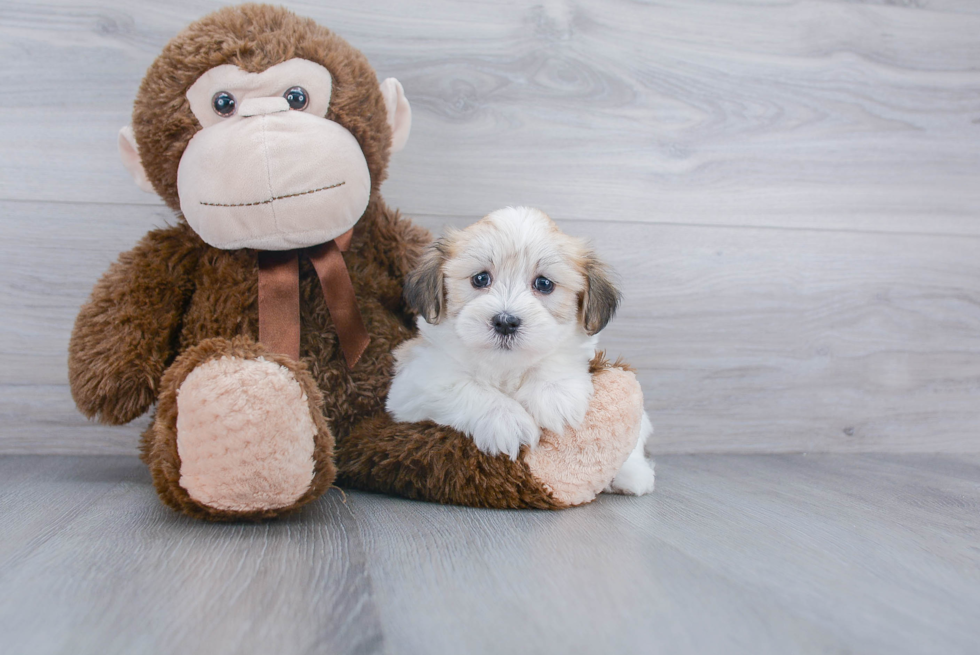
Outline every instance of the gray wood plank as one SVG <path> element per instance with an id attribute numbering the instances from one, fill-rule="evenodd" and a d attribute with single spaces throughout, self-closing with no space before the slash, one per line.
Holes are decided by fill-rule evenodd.
<path id="1" fill-rule="evenodd" d="M 620 520 L 603 504 L 559 514 L 482 512 L 458 508 L 432 508 L 377 496 L 356 495 L 352 504 L 360 517 L 381 615 L 394 653 L 418 653 L 661 653 L 822 653 L 843 651 L 830 634 L 759 593 L 738 585 L 674 548 L 639 536 L 627 522 Z"/>
<path id="2" fill-rule="evenodd" d="M 149 424 L 149 414 L 123 426 L 108 426 L 86 419 L 76 409 L 67 383 L 53 385 L 19 384 L 0 384 L 0 454 L 79 454 L 102 455 L 132 455 L 138 452 L 139 435 Z"/>
<path id="3" fill-rule="evenodd" d="M 619 317 L 604 332 L 601 345 L 636 365 L 658 431 L 651 445 L 654 452 L 798 452 L 805 451 L 980 452 L 980 242 L 977 238 L 807 230 L 782 230 L 561 220 L 566 231 L 589 239 L 618 272 L 626 299 Z M 128 249 L 146 230 L 170 220 L 167 211 L 158 207 L 59 203 L 0 203 L 10 238 L 0 242 L 0 338 L 0 453 L 133 453 L 141 426 L 109 429 L 86 421 L 74 410 L 66 384 L 66 348 L 74 316 L 96 280 L 120 250 Z M 476 216 L 446 220 L 435 215 L 416 219 L 438 233 L 444 224 L 465 225 Z"/>
<path id="4" fill-rule="evenodd" d="M 753 589 L 764 589 L 782 605 L 797 608 L 798 615 L 835 635 L 854 652 L 974 652 L 980 636 L 980 561 L 976 547 L 980 518 L 980 462 L 975 458 L 880 456 L 739 457 L 735 458 L 679 457 L 676 478 L 668 469 L 658 482 L 660 491 L 676 500 L 676 511 L 662 512 L 647 504 L 637 513 L 617 504 L 616 513 L 634 528 L 673 545 L 729 579 Z"/>
<path id="5" fill-rule="evenodd" d="M 862 653 L 973 653 L 980 637 L 980 557 L 975 546 L 980 524 L 980 460 L 905 456 L 700 456 L 665 456 L 658 461 L 658 492 L 640 500 L 605 496 L 590 506 L 558 514 L 493 512 L 431 507 L 376 496 L 354 495 L 382 619 L 396 653 L 465 652 Z"/>
<path id="6" fill-rule="evenodd" d="M 415 107 L 413 137 L 393 165 L 385 194 L 408 212 L 453 216 L 479 214 L 509 203 L 541 204 L 564 216 L 584 219 L 978 234 L 980 135 L 979 15 L 966 3 L 729 2 L 709 5 L 679 1 L 652 4 L 594 0 L 567 2 L 398 3 L 387 0 L 353 6 L 339 3 L 290 3 L 291 7 L 335 29 L 365 51 L 382 76 L 398 75 Z M 156 203 L 130 185 L 115 155 L 115 133 L 126 122 L 140 77 L 168 38 L 219 3 L 128 1 L 29 3 L 9 0 L 0 5 L 0 112 L 0 199 Z"/>
<path id="7" fill-rule="evenodd" d="M 662 652 L 667 653 L 973 653 L 980 637 L 980 460 L 979 456 L 881 455 L 667 456 L 658 460 L 658 491 L 644 499 L 604 496 L 590 506 L 559 512 L 490 511 L 432 505 L 362 493 L 333 491 L 298 516 L 268 524 L 210 525 L 185 519 L 158 504 L 145 469 L 132 457 L 0 457 L 0 626 L 5 654 L 89 653 L 388 652 L 393 654 Z"/>
<path id="8" fill-rule="evenodd" d="M 116 486 L 137 480 L 145 481 L 146 473 L 133 465 L 132 458 L 118 459 L 120 466 L 113 466 L 112 459 L 94 458 L 22 458 L 0 457 L 0 510 L 3 537 L 0 541 L 0 572 L 16 566 L 42 545 L 58 535 L 70 523 Z M 78 484 L 80 479 L 86 480 L 85 484 Z"/>
<path id="9" fill-rule="evenodd" d="M 4 536 L 4 551 L 15 551 L 0 560 L 0 626 L 4 653 L 40 655 L 51 653 L 385 653 L 384 641 L 356 525 L 341 493 L 335 490 L 298 515 L 274 523 L 219 525 L 193 521 L 160 505 L 144 466 L 133 458 L 34 458 L 0 458 L 0 531 Z M 31 472 L 29 476 L 6 477 L 9 470 Z"/>

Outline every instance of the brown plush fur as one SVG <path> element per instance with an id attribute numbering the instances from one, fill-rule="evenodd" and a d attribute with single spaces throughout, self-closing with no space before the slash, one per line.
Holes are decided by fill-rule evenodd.
<path id="1" fill-rule="evenodd" d="M 523 459 L 513 461 L 506 457 L 489 457 L 478 450 L 472 439 L 450 428 L 426 421 L 418 424 L 394 422 L 386 413 L 379 413 L 374 418 L 363 421 L 349 434 L 337 441 L 338 483 L 356 488 L 434 502 L 492 508 L 522 508 L 559 509 L 568 506 L 556 500 L 530 472 Z"/>
<path id="2" fill-rule="evenodd" d="M 319 432 L 315 482 L 296 507 L 318 496 L 332 481 L 330 434 L 338 441 L 337 461 L 346 483 L 426 500 L 491 507 L 560 507 L 523 464 L 479 454 L 467 436 L 433 424 L 392 424 L 384 415 L 384 403 L 393 371 L 392 349 L 413 335 L 415 313 L 402 301 L 403 281 L 430 240 L 429 234 L 386 207 L 378 192 L 387 164 L 390 133 L 376 75 L 361 54 L 324 28 L 276 7 L 250 5 L 222 9 L 194 24 L 170 42 L 148 72 L 134 107 L 133 125 L 147 176 L 170 207 L 179 209 L 176 176 L 180 156 L 199 126 L 183 94 L 209 68 L 229 62 L 254 73 L 297 56 L 323 64 L 335 79 L 329 117 L 349 129 L 363 149 L 372 177 L 372 200 L 354 231 L 353 243 L 345 257 L 371 343 L 356 366 L 348 371 L 313 266 L 301 256 L 301 366 L 275 355 L 273 359 L 291 369 L 308 393 Z M 195 503 L 180 486 L 175 430 L 176 390 L 193 366 L 225 352 L 253 358 L 264 351 L 257 340 L 257 258 L 255 250 L 219 250 L 205 244 L 179 216 L 176 226 L 152 231 L 105 273 L 77 318 L 69 349 L 69 373 L 73 396 L 83 413 L 109 423 L 127 423 L 160 402 L 153 424 L 144 434 L 143 452 L 163 501 L 191 515 L 209 519 L 259 518 L 282 514 L 282 510 L 249 514 L 212 510 Z"/>
<path id="3" fill-rule="evenodd" d="M 274 353 L 245 337 L 231 339 L 208 339 L 182 353 L 163 376 L 157 410 L 153 423 L 143 434 L 141 446 L 141 458 L 149 466 L 159 495 L 166 504 L 196 518 L 215 519 L 261 519 L 284 514 L 296 509 L 320 496 L 333 482 L 336 473 L 333 461 L 333 439 L 322 412 L 323 397 L 304 364 L 295 362 L 286 356 Z M 307 397 L 316 432 L 314 439 L 314 476 L 308 491 L 289 507 L 266 511 L 240 512 L 214 509 L 196 502 L 180 484 L 180 460 L 177 449 L 177 392 L 188 375 L 200 364 L 224 356 L 251 359 L 260 357 L 278 364 L 290 370 Z"/>
<path id="4" fill-rule="evenodd" d="M 627 372 L 636 373 L 636 369 L 627 363 L 620 356 L 615 362 L 610 363 L 604 350 L 598 350 L 595 354 L 590 362 L 589 369 L 589 373 L 594 374 L 612 368 L 617 368 Z"/>
<path id="5" fill-rule="evenodd" d="M 568 506 L 558 501 L 530 472 L 522 456 L 516 462 L 504 457 L 488 457 L 477 449 L 472 439 L 450 428 L 427 422 L 416 424 L 395 422 L 388 414 L 382 413 L 361 422 L 352 432 L 337 440 L 338 483 L 356 488 L 441 503 L 493 508 L 516 508 L 561 509 Z M 590 374 L 614 368 L 632 372 L 631 368 L 620 360 L 610 364 L 603 351 L 598 351 L 590 363 Z M 429 431 L 426 439 L 412 439 L 422 425 Z"/>
<path id="6" fill-rule="evenodd" d="M 191 112 L 185 93 L 202 73 L 218 65 L 232 64 L 248 72 L 260 72 L 292 58 L 301 58 L 323 65 L 330 73 L 333 80 L 328 118 L 346 127 L 358 141 L 367 159 L 372 182 L 372 196 L 376 196 L 385 177 L 391 132 L 386 120 L 386 111 L 375 72 L 363 55 L 344 40 L 310 19 L 300 17 L 282 8 L 268 5 L 246 4 L 221 9 L 192 24 L 168 43 L 147 72 L 135 101 L 132 125 L 147 178 L 167 204 L 177 212 L 180 208 L 177 186 L 177 172 L 180 159 L 189 141 L 201 127 Z"/>

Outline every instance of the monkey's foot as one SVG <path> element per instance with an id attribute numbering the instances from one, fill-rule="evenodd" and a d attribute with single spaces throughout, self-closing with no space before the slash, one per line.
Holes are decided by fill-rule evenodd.
<path id="1" fill-rule="evenodd" d="M 144 460 L 149 464 L 158 492 L 166 503 L 196 517 L 215 519 L 264 518 L 287 512 L 319 496 L 333 482 L 332 438 L 320 411 L 321 395 L 306 368 L 284 356 L 268 352 L 260 345 L 242 338 L 231 341 L 213 338 L 183 353 L 164 376 L 157 417 L 144 436 Z"/>
<path id="2" fill-rule="evenodd" d="M 609 485 L 624 464 L 637 443 L 644 409 L 641 389 L 633 373 L 623 369 L 612 367 L 596 372 L 593 377 L 594 393 L 588 412 L 581 426 L 577 430 L 568 429 L 560 435 L 547 430 L 543 431 L 538 447 L 525 452 L 524 460 L 533 476 L 561 503 L 572 506 L 590 502 Z"/>

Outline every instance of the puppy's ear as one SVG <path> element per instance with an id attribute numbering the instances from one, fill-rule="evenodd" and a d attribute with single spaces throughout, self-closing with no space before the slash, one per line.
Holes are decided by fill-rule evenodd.
<path id="1" fill-rule="evenodd" d="M 435 324 L 441 321 L 445 307 L 444 275 L 442 269 L 446 259 L 448 250 L 446 240 L 438 239 L 430 245 L 423 255 L 418 265 L 406 278 L 403 295 L 407 304 L 430 324 Z"/>
<path id="2" fill-rule="evenodd" d="M 587 334 L 594 335 L 603 329 L 613 317 L 621 300 L 621 294 L 611 280 L 611 275 L 607 267 L 591 252 L 585 257 L 584 270 L 586 278 L 586 288 L 583 294 L 582 309 L 583 325 Z"/>

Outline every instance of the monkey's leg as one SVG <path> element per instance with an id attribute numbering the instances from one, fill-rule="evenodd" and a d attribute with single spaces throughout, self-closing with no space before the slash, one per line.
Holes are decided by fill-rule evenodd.
<path id="1" fill-rule="evenodd" d="M 333 438 L 321 413 L 322 396 L 305 366 L 284 355 L 275 354 L 245 337 L 207 340 L 182 353 L 163 376 L 156 417 L 143 435 L 142 456 L 150 468 L 156 488 L 164 503 L 189 515 L 214 520 L 272 517 L 290 511 L 318 497 L 332 484 L 335 474 L 333 463 Z"/>
<path id="2" fill-rule="evenodd" d="M 568 430 L 560 435 L 545 431 L 538 446 L 533 450 L 524 449 L 516 462 L 503 455 L 491 456 L 480 452 L 469 437 L 451 428 L 429 422 L 396 423 L 386 414 L 380 414 L 357 425 L 352 432 L 337 442 L 338 484 L 433 502 L 481 507 L 558 509 L 589 502 L 610 483 L 633 449 L 638 438 L 643 410 L 642 392 L 632 372 L 605 366 L 594 374 L 595 392 L 586 418 L 578 430 Z"/>

